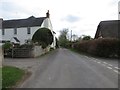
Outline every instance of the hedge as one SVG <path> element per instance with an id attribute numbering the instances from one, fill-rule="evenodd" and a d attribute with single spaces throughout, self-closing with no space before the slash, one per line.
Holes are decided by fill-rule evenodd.
<path id="1" fill-rule="evenodd" d="M 89 53 L 89 54 L 102 57 L 114 57 L 118 58 L 119 57 L 120 59 L 120 40 L 116 39 L 106 38 L 107 39 L 99 38 L 101 39 L 97 39 L 86 41 L 81 41 L 73 44 L 73 48 L 81 52 Z"/>

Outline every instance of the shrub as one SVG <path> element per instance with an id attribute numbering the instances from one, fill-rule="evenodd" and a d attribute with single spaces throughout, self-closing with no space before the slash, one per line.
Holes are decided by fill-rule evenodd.
<path id="1" fill-rule="evenodd" d="M 98 46 L 96 46 L 94 54 L 98 56 L 109 57 L 113 57 L 117 55 L 118 57 L 118 52 L 116 51 L 120 50 L 118 48 L 118 40 L 116 39 L 99 39 L 98 41 L 96 40 L 97 43 L 95 44 Z"/>
<path id="2" fill-rule="evenodd" d="M 86 41 L 82 41 L 75 43 L 73 48 L 81 52 L 85 52 L 90 54 L 93 55 L 103 57 L 120 57 L 120 40 L 116 39 L 112 39 L 108 38 L 105 39 L 101 38 L 103 39 L 98 39 Z"/>
<path id="3" fill-rule="evenodd" d="M 13 43 L 7 42 L 6 43 L 2 45 L 3 50 L 4 52 L 4 56 L 11 56 L 11 52 L 12 44 Z"/>
<path id="4" fill-rule="evenodd" d="M 12 46 L 13 45 L 9 42 L 7 42 L 2 46 L 4 50 L 10 49 Z"/>
<path id="5" fill-rule="evenodd" d="M 35 33 L 32 38 L 32 40 L 35 44 L 37 41 L 39 45 L 42 45 L 42 48 L 46 48 L 47 46 L 52 44 L 53 40 L 53 35 L 51 31 L 49 29 L 45 28 L 42 28 L 38 29 Z"/>

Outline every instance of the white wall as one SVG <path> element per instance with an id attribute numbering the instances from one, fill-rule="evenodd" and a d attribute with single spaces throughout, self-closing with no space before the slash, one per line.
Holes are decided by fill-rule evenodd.
<path id="1" fill-rule="evenodd" d="M 50 29 L 53 35 L 53 44 L 52 42 L 51 47 L 55 48 L 56 44 L 55 34 L 53 33 L 53 29 L 52 24 L 50 18 L 46 18 L 43 22 L 42 27 L 46 27 L 46 28 Z"/>
<path id="2" fill-rule="evenodd" d="M 2 41 L 2 32 L 0 28 L 0 41 Z M 3 43 L 0 43 L 0 47 L 2 44 Z"/>
<path id="3" fill-rule="evenodd" d="M 31 39 L 32 39 L 33 34 L 41 27 L 30 27 L 31 33 L 32 34 L 27 34 L 27 28 L 19 28 L 17 29 L 18 33 L 17 35 L 13 35 L 15 36 L 19 39 L 21 44 L 24 44 L 26 40 Z"/>
<path id="4" fill-rule="evenodd" d="M 14 29 L 13 28 L 9 29 L 4 29 L 5 31 L 5 35 L 2 35 L 2 39 L 5 40 L 9 40 L 10 41 L 14 38 L 12 37 L 17 37 L 18 39 L 19 41 L 20 39 L 20 44 L 24 44 L 25 42 L 25 40 L 32 39 L 33 34 L 41 27 L 30 27 L 31 33 L 32 34 L 27 34 L 27 28 L 17 28 L 17 32 L 16 36 L 14 33 Z"/>
<path id="5" fill-rule="evenodd" d="M 5 40 L 9 40 L 13 38 L 13 29 L 4 29 L 5 31 L 5 35 L 2 35 L 2 39 Z"/>
<path id="6" fill-rule="evenodd" d="M 18 39 L 19 41 L 20 39 L 20 44 L 24 44 L 26 40 L 31 39 L 32 39 L 34 33 L 40 28 L 44 28 L 43 27 L 50 29 L 54 37 L 54 39 L 53 37 L 54 41 L 51 45 L 52 48 L 53 46 L 53 49 L 56 45 L 55 36 L 53 32 L 53 28 L 51 22 L 49 18 L 46 18 L 43 22 L 41 26 L 42 27 L 37 26 L 39 27 L 30 27 L 31 33 L 32 34 L 27 34 L 27 27 L 19 28 L 17 28 L 17 33 L 15 36 L 14 32 L 14 28 L 4 29 L 5 31 L 5 35 L 2 35 L 2 39 L 5 40 L 9 40 L 10 41 L 14 38 L 12 37 L 17 37 Z"/>

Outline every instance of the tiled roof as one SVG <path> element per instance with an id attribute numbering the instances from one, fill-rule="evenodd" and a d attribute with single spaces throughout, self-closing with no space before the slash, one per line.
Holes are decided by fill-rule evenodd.
<path id="1" fill-rule="evenodd" d="M 34 18 L 36 17 L 32 16 L 26 19 L 22 19 L 12 20 L 4 20 L 2 24 L 2 27 L 5 28 L 14 28 L 27 27 L 40 26 L 41 26 L 41 25 L 43 21 L 46 17 Z"/>

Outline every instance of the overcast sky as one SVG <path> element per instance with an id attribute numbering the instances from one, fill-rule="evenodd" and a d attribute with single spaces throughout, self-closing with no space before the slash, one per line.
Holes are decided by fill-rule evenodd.
<path id="1" fill-rule="evenodd" d="M 33 16 L 38 17 L 42 17 L 46 16 L 46 13 L 48 9 L 50 12 L 50 17 L 53 27 L 54 31 L 58 34 L 56 34 L 57 36 L 59 35 L 59 31 L 63 29 L 64 28 L 68 28 L 68 29 L 73 31 L 73 34 L 77 34 L 79 36 L 84 34 L 85 35 L 89 35 L 93 37 L 94 37 L 97 27 L 100 21 L 109 20 L 117 20 L 118 18 L 118 1 L 120 0 L 0 0 L 0 18 L 3 18 L 4 20 L 13 19 L 18 19 L 27 18 L 33 15 Z"/>

